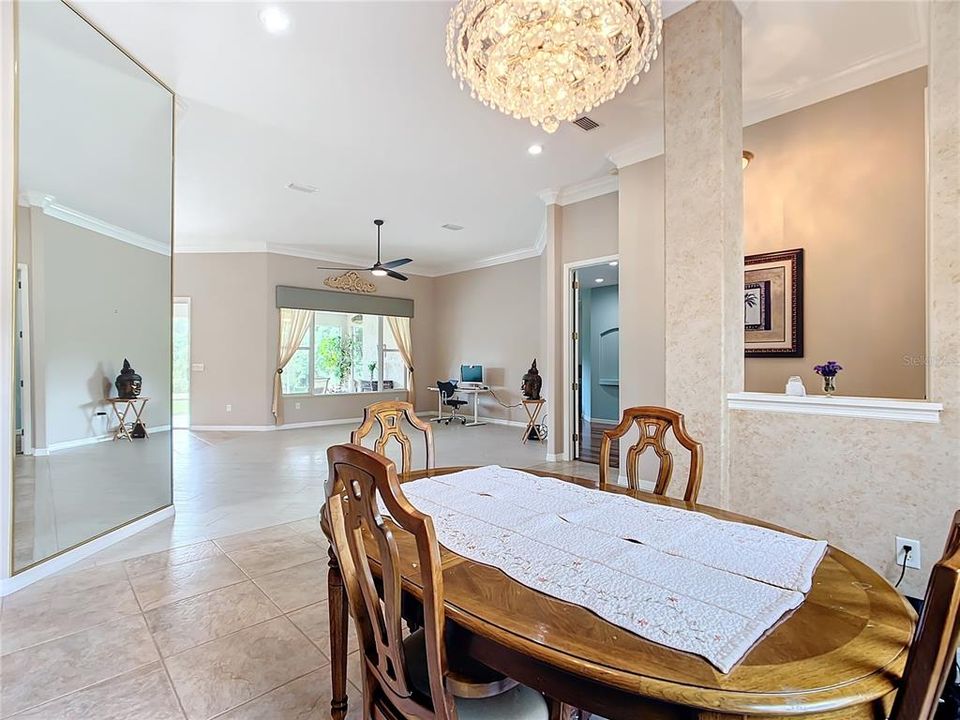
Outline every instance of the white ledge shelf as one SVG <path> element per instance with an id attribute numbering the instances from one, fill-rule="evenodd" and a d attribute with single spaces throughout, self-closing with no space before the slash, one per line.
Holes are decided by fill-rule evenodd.
<path id="1" fill-rule="evenodd" d="M 812 415 L 853 417 L 908 422 L 939 423 L 943 404 L 919 400 L 906 400 L 863 397 L 811 395 L 800 397 L 773 393 L 741 392 L 728 394 L 727 398 L 729 410 L 742 410 Z"/>

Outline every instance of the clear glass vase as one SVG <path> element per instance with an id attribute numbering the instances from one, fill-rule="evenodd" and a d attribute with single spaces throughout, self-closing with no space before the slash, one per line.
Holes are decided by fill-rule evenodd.
<path id="1" fill-rule="evenodd" d="M 823 383 L 823 387 L 825 394 L 829 397 L 833 396 L 836 391 L 836 375 L 831 375 L 829 376 L 822 376 Z"/>

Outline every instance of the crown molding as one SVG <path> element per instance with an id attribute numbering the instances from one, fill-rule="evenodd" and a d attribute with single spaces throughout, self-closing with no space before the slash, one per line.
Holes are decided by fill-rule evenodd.
<path id="1" fill-rule="evenodd" d="M 243 242 L 235 243 L 229 246 L 218 247 L 189 240 L 185 240 L 178 238 L 176 243 L 175 254 L 186 254 L 266 254 L 268 250 L 265 243 L 251 242 Z"/>
<path id="2" fill-rule="evenodd" d="M 172 253 L 170 244 L 147 237 L 61 204 L 53 196 L 33 191 L 25 191 L 18 196 L 18 205 L 25 207 L 35 207 L 41 209 L 45 215 L 152 252 L 168 256 Z"/>
<path id="3" fill-rule="evenodd" d="M 617 192 L 619 187 L 618 178 L 614 173 L 556 189 L 548 189 L 540 192 L 539 196 L 546 205 L 554 204 L 564 206 L 614 192 Z"/>
<path id="4" fill-rule="evenodd" d="M 875 56 L 822 80 L 770 95 L 744 105 L 744 127 L 752 125 L 868 86 L 927 65 L 929 58 L 928 48 L 923 40 L 921 31 L 921 38 L 896 52 Z"/>

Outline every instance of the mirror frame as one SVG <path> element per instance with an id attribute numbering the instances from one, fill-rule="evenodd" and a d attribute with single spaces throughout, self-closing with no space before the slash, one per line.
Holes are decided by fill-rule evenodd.
<path id="1" fill-rule="evenodd" d="M 168 331 L 170 339 L 170 375 L 168 382 L 171 388 L 169 409 L 171 421 L 169 444 L 170 469 L 169 486 L 169 502 L 79 542 L 19 568 L 15 564 L 15 546 L 16 509 L 14 464 L 16 453 L 11 451 L 10 462 L 9 558 L 9 578 L 25 572 L 156 513 L 173 506 L 173 429 L 172 422 L 173 402 L 172 393 L 173 329 L 172 325 L 174 240 L 175 234 L 176 109 L 177 95 L 174 90 L 161 80 L 134 56 L 114 40 L 67 0 L 56 0 L 135 65 L 159 86 L 170 94 L 171 131 L 170 142 L 170 261 L 168 291 L 168 300 L 171 310 Z M 20 6 L 25 0 L 13 0 L 13 50 L 15 59 L 13 89 L 14 106 L 13 129 L 13 209 L 18 208 L 20 155 Z M 11 282 L 14 294 L 11 311 L 16 315 L 16 300 L 15 289 L 17 264 L 14 260 Z M 18 241 L 17 222 L 13 222 L 13 258 L 17 257 Z M 8 387 L 15 389 L 16 376 L 15 363 L 11 363 L 11 374 Z M 16 403 L 10 402 L 11 428 L 15 428 Z M 16 332 L 15 323 L 11 328 Z"/>

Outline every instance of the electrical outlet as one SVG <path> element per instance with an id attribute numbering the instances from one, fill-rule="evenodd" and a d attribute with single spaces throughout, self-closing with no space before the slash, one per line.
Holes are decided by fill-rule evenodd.
<path id="1" fill-rule="evenodd" d="M 295 405 L 295 409 L 300 410 L 301 408 L 301 404 L 300 402 L 296 402 Z"/>
<path id="2" fill-rule="evenodd" d="M 232 404 L 226 404 L 225 408 L 227 413 L 232 412 Z"/>
<path id="3" fill-rule="evenodd" d="M 921 569 L 921 547 L 919 541 L 912 539 L 896 536 L 896 562 L 898 566 L 902 566 L 904 559 L 904 547 L 908 545 L 912 548 L 906 563 L 906 567 L 916 569 Z"/>

